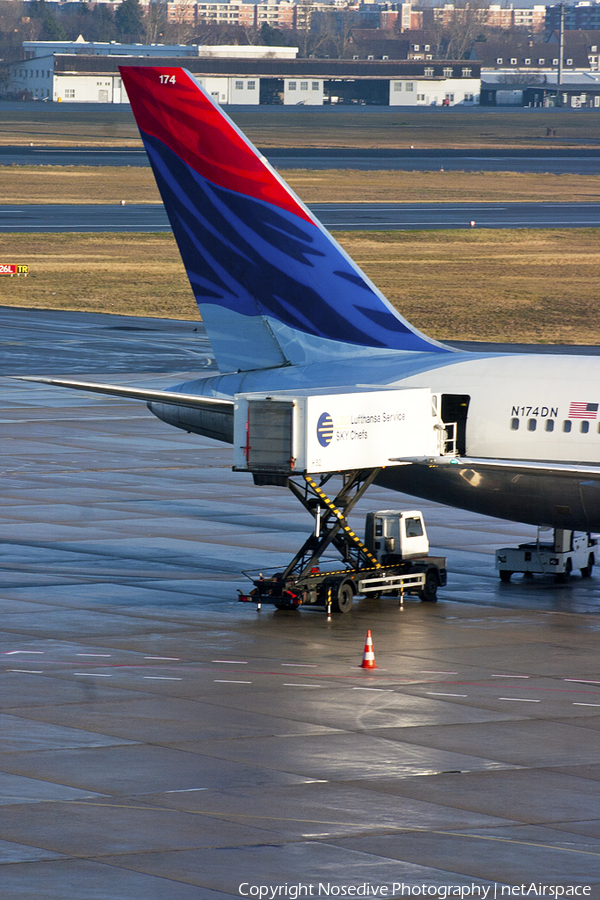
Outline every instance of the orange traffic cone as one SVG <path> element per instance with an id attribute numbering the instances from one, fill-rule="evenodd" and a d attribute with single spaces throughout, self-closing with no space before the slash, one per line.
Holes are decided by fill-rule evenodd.
<path id="1" fill-rule="evenodd" d="M 366 669 L 373 669 L 377 668 L 375 661 L 371 632 L 369 629 L 367 632 L 366 640 L 361 668 Z"/>

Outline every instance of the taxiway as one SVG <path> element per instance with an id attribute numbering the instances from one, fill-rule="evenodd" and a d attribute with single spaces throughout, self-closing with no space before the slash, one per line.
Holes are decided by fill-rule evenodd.
<path id="1" fill-rule="evenodd" d="M 478 228 L 586 228 L 600 226 L 600 203 L 589 203 L 436 203 L 309 203 L 310 208 L 326 228 L 349 231 L 366 230 L 406 230 L 469 229 L 472 221 Z M 158 232 L 171 230 L 163 204 L 104 205 L 100 204 L 64 204 L 16 205 L 0 205 L 0 233 L 53 232 Z"/>
<path id="2" fill-rule="evenodd" d="M 271 164 L 279 168 L 330 169 L 437 171 L 441 168 L 456 171 L 489 171 L 530 172 L 560 174 L 565 173 L 597 174 L 600 170 L 600 151 L 597 147 L 533 149 L 417 149 L 313 148 L 260 148 Z M 147 155 L 142 147 L 73 147 L 13 146 L 0 146 L 0 165 L 149 166 Z"/>

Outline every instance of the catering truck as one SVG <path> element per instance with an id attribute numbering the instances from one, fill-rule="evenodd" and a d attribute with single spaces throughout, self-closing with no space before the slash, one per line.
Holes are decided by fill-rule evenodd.
<path id="1" fill-rule="evenodd" d="M 285 569 L 269 574 L 264 569 L 245 573 L 254 586 L 248 593 L 240 592 L 240 601 L 255 603 L 259 608 L 265 603 L 288 609 L 310 606 L 342 613 L 350 611 L 355 595 L 371 596 L 416 594 L 424 601 L 435 602 L 438 587 L 446 585 L 446 559 L 429 555 L 429 544 L 421 511 L 384 510 L 367 514 L 364 538 L 360 538 L 347 522 L 350 512 L 385 466 L 401 465 L 414 458 L 437 458 L 441 455 L 456 455 L 455 424 L 442 422 L 439 412 L 440 398 L 427 389 L 398 389 L 373 392 L 342 392 L 331 394 L 310 392 L 237 395 L 234 403 L 234 469 L 252 473 L 256 484 L 287 486 L 314 519 L 314 530 Z M 342 560 L 331 561 L 323 554 L 335 548 Z M 328 485 L 334 483 L 341 478 L 341 485 L 332 497 Z"/>
<path id="2" fill-rule="evenodd" d="M 429 545 L 422 513 L 415 510 L 405 512 L 385 510 L 367 513 L 362 563 L 345 567 L 311 564 L 306 571 L 300 571 L 293 565 L 284 571 L 266 577 L 264 573 L 247 573 L 255 587 L 248 593 L 240 593 L 239 601 L 272 604 L 281 609 L 296 609 L 302 606 L 322 607 L 330 612 L 346 613 L 351 609 L 355 595 L 378 597 L 386 595 L 402 598 L 406 595 L 417 595 L 422 601 L 437 602 L 437 587 L 446 585 L 446 558 L 429 556 Z M 350 552 L 354 534 L 342 539 L 345 545 L 342 549 Z"/>

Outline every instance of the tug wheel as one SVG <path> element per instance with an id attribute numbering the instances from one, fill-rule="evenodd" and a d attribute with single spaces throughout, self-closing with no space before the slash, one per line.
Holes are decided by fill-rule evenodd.
<path id="1" fill-rule="evenodd" d="M 570 557 L 568 557 L 565 566 L 565 571 L 562 573 L 558 573 L 555 577 L 556 583 L 567 583 L 569 579 L 572 572 L 572 561 Z"/>
<path id="2" fill-rule="evenodd" d="M 588 563 L 586 567 L 580 569 L 582 579 L 583 578 L 590 578 L 592 575 L 595 559 L 593 552 L 588 558 Z"/>

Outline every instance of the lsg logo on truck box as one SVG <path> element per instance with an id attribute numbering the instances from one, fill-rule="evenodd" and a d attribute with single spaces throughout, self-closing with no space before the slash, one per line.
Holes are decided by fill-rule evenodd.
<path id="1" fill-rule="evenodd" d="M 11 277 L 15 275 L 19 276 L 22 275 L 27 276 L 29 273 L 29 269 L 28 265 L 18 264 L 0 264 L 0 275 L 10 275 Z"/>
<path id="2" fill-rule="evenodd" d="M 331 443 L 334 431 L 334 424 L 331 415 L 327 412 L 323 412 L 318 420 L 317 427 L 317 437 L 321 446 L 326 447 Z"/>

